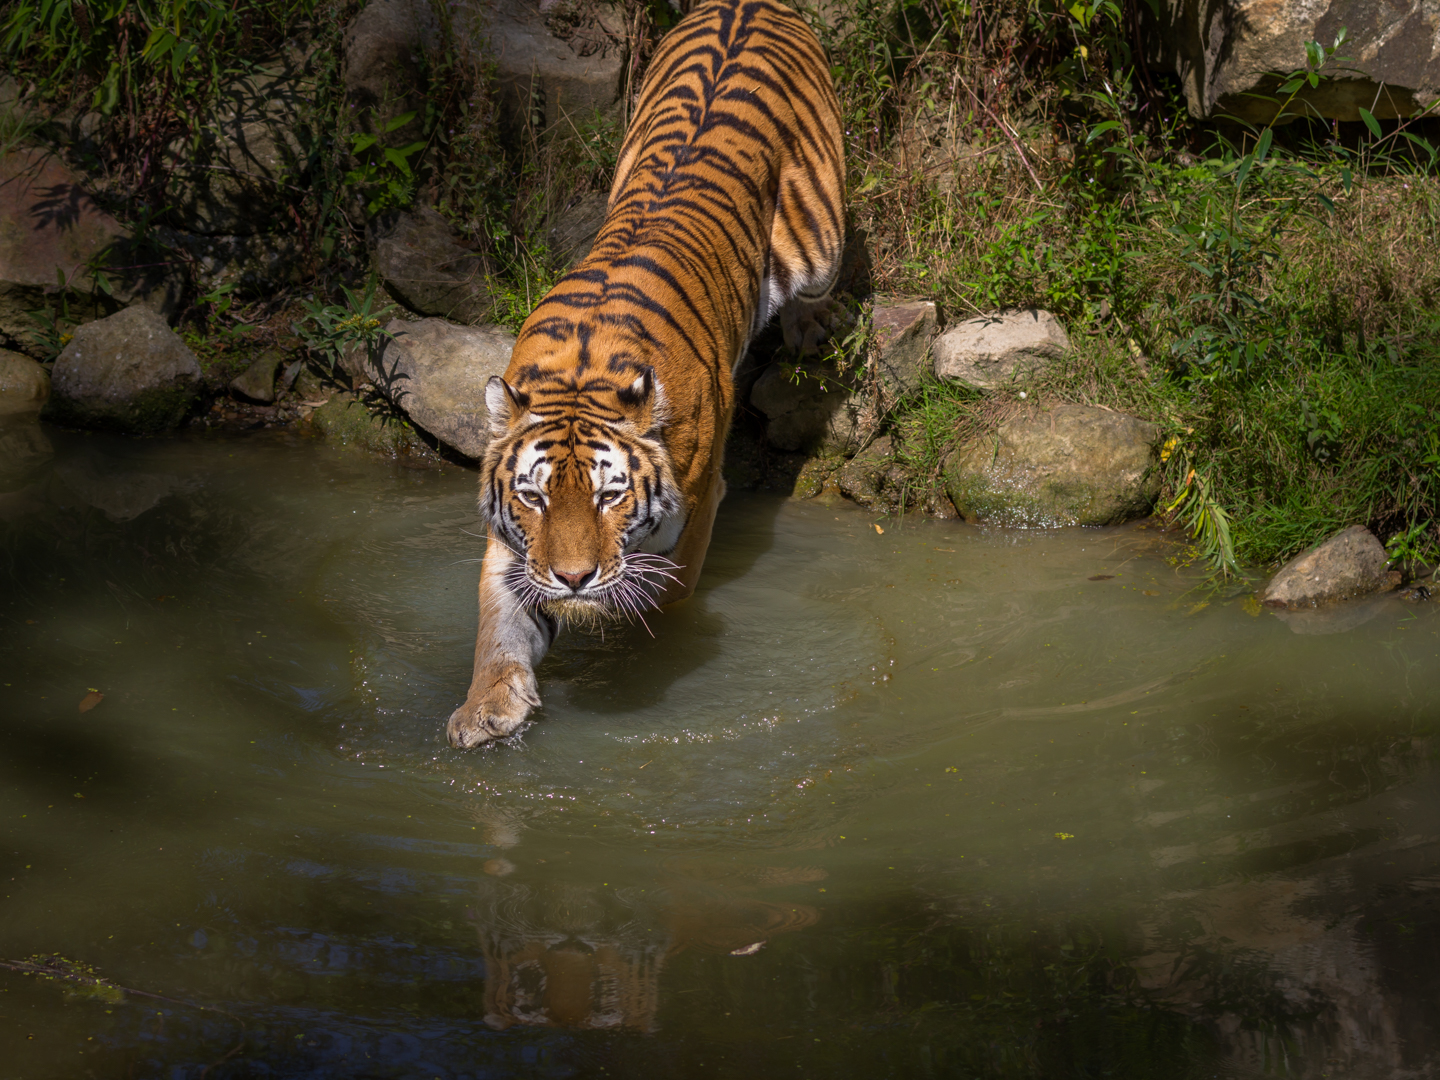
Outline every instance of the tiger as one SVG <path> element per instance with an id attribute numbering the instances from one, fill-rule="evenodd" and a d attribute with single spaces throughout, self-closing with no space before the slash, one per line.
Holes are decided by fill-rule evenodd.
<path id="1" fill-rule="evenodd" d="M 775 0 L 710 0 L 697 6 L 661 40 L 645 76 L 618 157 L 603 223 L 589 254 L 542 298 L 520 328 L 508 367 L 484 388 L 491 432 L 480 468 L 480 511 L 488 529 L 478 588 L 479 622 L 469 693 L 446 724 L 449 744 L 465 750 L 515 733 L 540 703 L 535 668 L 564 625 L 642 613 L 686 599 L 695 591 L 725 487 L 720 468 L 735 397 L 734 376 L 752 338 L 778 311 L 786 347 L 811 352 L 826 335 L 843 250 L 845 175 L 840 107 L 822 45 L 802 17 Z"/>

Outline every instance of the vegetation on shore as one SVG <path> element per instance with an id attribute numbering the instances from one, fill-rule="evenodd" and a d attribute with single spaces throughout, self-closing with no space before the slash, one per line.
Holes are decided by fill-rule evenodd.
<path id="1" fill-rule="evenodd" d="M 846 115 L 853 229 L 864 234 L 875 292 L 934 298 L 949 321 L 1000 308 L 1043 306 L 1064 319 L 1075 347 L 1070 357 L 1024 383 L 985 397 L 936 381 L 889 417 L 919 506 L 936 495 L 942 457 L 960 436 L 982 430 L 1020 401 L 1067 400 L 1124 410 L 1163 426 L 1165 502 L 1193 525 L 1211 562 L 1274 563 L 1349 523 L 1368 523 L 1403 563 L 1440 555 L 1440 271 L 1430 253 L 1440 232 L 1440 183 L 1427 121 L 1331 123 L 1307 115 L 1297 92 L 1345 66 L 1346 42 L 1313 43 L 1278 89 L 1270 126 L 1193 122 L 1178 94 L 1136 55 L 1133 18 L 1110 0 L 846 0 L 816 13 Z M 6 51 L 38 100 L 106 113 L 109 144 L 92 165 L 118 215 L 142 231 L 165 220 L 165 147 L 185 138 L 221 82 L 259 61 L 243 59 L 294 34 L 318 43 L 312 120 L 294 176 L 292 212 L 308 239 L 307 292 L 339 305 L 368 275 L 358 201 L 370 212 L 418 203 L 436 206 L 487 260 L 502 320 L 517 325 L 555 276 L 541 242 L 545 223 L 567 197 L 607 187 L 622 130 L 613 118 L 577 118 L 509 145 L 499 138 L 484 43 L 461 39 L 442 4 L 434 5 L 447 44 L 406 143 L 345 126 L 338 63 L 341 30 L 360 8 L 359 0 L 255 0 L 226 7 L 189 0 L 163 0 L 150 14 L 126 0 L 13 0 L 0 6 Z M 272 342 L 303 314 L 299 294 L 257 297 L 197 293 L 185 318 L 195 335 Z M 666 0 L 623 0 L 631 84 L 676 12 Z M 551 10 L 557 30 L 586 26 L 594 0 L 567 0 Z"/>

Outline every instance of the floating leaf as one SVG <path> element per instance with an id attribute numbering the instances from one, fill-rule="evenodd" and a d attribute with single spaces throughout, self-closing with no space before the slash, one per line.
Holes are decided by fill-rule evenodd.
<path id="1" fill-rule="evenodd" d="M 1058 839 L 1065 840 L 1074 838 L 1074 834 L 1066 832 L 1055 832 L 1054 837 Z"/>
<path id="2" fill-rule="evenodd" d="M 878 534 L 883 535 L 885 530 L 878 524 L 873 524 L 873 527 Z"/>
<path id="3" fill-rule="evenodd" d="M 91 688 L 90 692 L 79 702 L 78 710 L 81 714 L 89 711 L 98 705 L 104 698 L 103 694 Z"/>

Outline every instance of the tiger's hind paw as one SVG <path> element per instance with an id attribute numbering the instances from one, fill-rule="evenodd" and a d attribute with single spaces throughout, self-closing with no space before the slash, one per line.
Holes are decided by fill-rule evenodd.
<path id="1" fill-rule="evenodd" d="M 780 318 L 785 346 L 804 357 L 818 353 L 821 343 L 839 338 L 843 332 L 853 326 L 853 320 L 842 304 L 830 297 L 816 302 L 807 302 L 796 298 L 781 309 Z"/>
<path id="2" fill-rule="evenodd" d="M 466 702 L 452 713 L 447 724 L 447 734 L 450 745 L 459 749 L 470 749 L 511 735 L 524 723 L 531 709 L 540 706 L 533 670 L 517 663 L 508 665 L 488 679 L 478 680 Z"/>

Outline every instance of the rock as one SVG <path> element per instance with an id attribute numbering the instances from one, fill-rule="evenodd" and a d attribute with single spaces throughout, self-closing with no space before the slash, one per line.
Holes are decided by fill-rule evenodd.
<path id="1" fill-rule="evenodd" d="M 446 220 L 435 210 L 426 208 L 392 214 L 371 228 L 375 266 L 391 294 L 417 314 L 439 316 L 468 325 L 483 321 L 495 306 L 486 284 L 483 263 L 476 253 L 462 246 L 452 233 Z"/>
<path id="2" fill-rule="evenodd" d="M 581 127 L 597 116 L 618 116 L 625 64 L 624 49 L 605 35 L 590 34 L 565 42 L 550 31 L 540 7 L 494 0 L 487 5 L 484 32 L 489 40 L 495 64 L 495 89 L 499 111 L 498 120 L 502 137 L 513 143 L 528 137 L 526 133 L 542 134 L 567 121 Z M 600 10 L 601 22 L 606 22 L 608 13 Z"/>
<path id="3" fill-rule="evenodd" d="M 964 321 L 945 330 L 933 344 L 934 372 L 938 377 L 957 381 L 979 391 L 993 390 L 1014 378 L 1039 369 L 1052 360 L 1062 357 L 1070 348 L 1068 337 L 1059 321 L 1049 312 L 1032 309 L 984 316 Z"/>
<path id="4" fill-rule="evenodd" d="M 1391 610 L 1391 599 L 1385 596 L 1373 596 L 1348 603 L 1330 605 L 1314 608 L 1272 608 L 1270 614 L 1286 624 L 1293 633 L 1304 636 L 1320 636 L 1348 632 Z"/>
<path id="5" fill-rule="evenodd" d="M 144 303 L 168 318 L 178 313 L 183 291 L 183 274 L 150 251 L 136 248 L 127 231 L 96 204 L 77 176 L 53 155 L 34 149 L 13 151 L 0 159 L 0 342 L 37 355 L 54 355 L 36 339 L 42 325 L 32 314 L 48 310 L 60 317 L 60 329 L 107 315 L 129 303 Z M 109 292 L 98 287 L 90 268 L 117 265 L 126 269 L 106 271 Z"/>
<path id="6" fill-rule="evenodd" d="M 895 459 L 895 448 L 890 436 L 882 436 L 858 453 L 838 470 L 835 476 L 836 482 L 842 494 L 864 507 L 886 512 L 900 509 L 904 502 L 906 474 L 904 469 Z"/>
<path id="7" fill-rule="evenodd" d="M 423 454 L 426 448 L 409 423 L 399 417 L 377 415 L 353 394 L 339 392 L 310 414 L 310 421 L 326 440 L 339 446 L 392 456 Z"/>
<path id="8" fill-rule="evenodd" d="M 1357 525 L 1342 531 L 1291 560 L 1274 575 L 1263 593 L 1262 603 L 1268 607 L 1291 608 L 1314 607 L 1322 603 L 1347 599 L 1375 592 L 1387 586 L 1387 555 L 1379 540 L 1366 527 Z"/>
<path id="9" fill-rule="evenodd" d="M 945 488 L 957 512 L 968 521 L 1025 527 L 1117 524 L 1150 513 L 1160 488 L 1160 477 L 1151 468 L 1155 461 L 1154 445 L 1159 431 L 1157 425 L 1105 409 L 1076 405 L 1060 405 L 1003 421 L 994 433 L 959 448 L 944 461 Z"/>
<path id="10" fill-rule="evenodd" d="M 780 450 L 812 452 L 822 450 L 841 452 L 853 449 L 877 421 L 872 404 L 854 390 L 851 381 L 841 377 L 830 362 L 780 363 L 770 364 L 756 381 L 750 396 L 751 403 L 767 418 L 766 441 Z"/>
<path id="11" fill-rule="evenodd" d="M 156 230 L 156 237 L 166 247 L 185 251 L 194 270 L 196 285 L 204 292 L 227 284 L 251 294 L 271 291 L 277 287 L 301 282 L 305 276 L 306 244 L 304 238 L 293 232 L 210 236 L 162 226 Z"/>
<path id="12" fill-rule="evenodd" d="M 429 4 L 423 0 L 370 0 L 345 32 L 343 43 L 343 80 L 352 130 L 384 135 L 384 143 L 395 148 L 421 139 L 428 84 L 427 58 L 438 52 L 441 42 L 440 27 Z M 388 132 L 385 127 L 406 112 L 416 113 L 415 119 Z"/>
<path id="13" fill-rule="evenodd" d="M 297 133 L 301 117 L 314 94 L 314 81 L 295 74 L 261 72 L 232 80 L 221 87 L 213 105 L 197 121 L 193 133 L 169 146 L 174 169 L 167 193 L 175 219 L 185 231 L 210 236 L 241 236 L 271 231 L 286 204 L 295 200 L 294 185 L 305 168 L 303 147 Z"/>
<path id="14" fill-rule="evenodd" d="M 178 424 L 194 401 L 202 373 L 194 355 L 158 314 L 145 307 L 135 306 L 78 328 L 52 369 L 52 394 L 45 417 L 79 427 L 105 427 L 140 434 L 164 431 Z"/>
<path id="15" fill-rule="evenodd" d="M 371 382 L 417 425 L 454 450 L 472 459 L 482 456 L 489 437 L 489 420 L 485 400 L 485 386 L 492 375 L 505 373 L 516 338 L 506 330 L 495 326 L 461 327 L 433 318 L 410 322 L 394 320 L 384 328 L 391 337 L 383 343 L 376 365 L 368 373 Z"/>
<path id="16" fill-rule="evenodd" d="M 105 258 L 108 249 L 128 236 L 123 227 L 95 204 L 76 176 L 56 158 L 37 150 L 20 150 L 0 158 L 0 337 L 15 347 L 31 346 L 38 325 L 29 313 L 65 301 L 77 322 L 106 312 L 104 301 L 93 298 L 94 283 L 86 267 Z"/>
<path id="17" fill-rule="evenodd" d="M 6 350 L 0 350 L 0 415 L 9 415 L 19 413 L 39 413 L 50 395 L 50 376 L 43 366 L 26 356 Z"/>
<path id="18" fill-rule="evenodd" d="M 573 268 L 589 254 L 606 214 L 608 203 L 608 195 L 596 192 L 582 195 L 570 205 L 553 215 L 546 228 L 545 235 L 550 264 L 555 268 L 563 271 Z"/>
<path id="19" fill-rule="evenodd" d="M 1265 0 L 1162 0 L 1156 19 L 1148 9 L 1142 13 L 1142 39 L 1152 64 L 1172 69 L 1180 78 L 1191 115 L 1200 118 L 1223 114 L 1258 124 L 1269 123 L 1276 111 L 1275 94 L 1279 84 L 1273 73 L 1284 74 L 1304 67 L 1307 41 L 1331 44 L 1342 26 L 1348 37 L 1317 88 L 1306 87 L 1288 109 L 1291 113 L 1347 121 L 1359 121 L 1362 106 L 1381 119 L 1410 116 L 1429 105 L 1440 92 L 1440 11 L 1431 0 L 1392 0 L 1384 5 L 1367 0 L 1331 0 L 1322 4 L 1296 4 Z"/>
<path id="20" fill-rule="evenodd" d="M 243 373 L 230 382 L 231 389 L 250 400 L 269 404 L 276 399 L 275 384 L 276 372 L 282 359 L 280 351 L 271 349 L 263 352 L 249 365 Z"/>
<path id="21" fill-rule="evenodd" d="M 929 349 L 937 327 L 936 305 L 930 301 L 916 300 L 885 303 L 877 300 L 872 310 L 872 327 L 874 335 L 871 357 L 871 371 L 875 376 L 887 403 L 892 403 L 919 389 L 928 371 Z"/>

